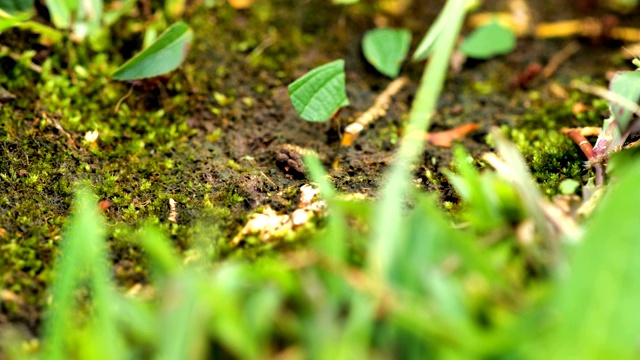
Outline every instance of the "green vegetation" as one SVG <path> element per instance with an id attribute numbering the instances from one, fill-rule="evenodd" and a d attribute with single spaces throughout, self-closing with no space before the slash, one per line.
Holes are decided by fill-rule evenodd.
<path id="1" fill-rule="evenodd" d="M 470 57 L 480 59 L 487 59 L 491 57 L 508 53 L 514 50 L 516 45 L 516 37 L 513 31 L 501 25 L 497 22 L 493 21 L 474 30 L 465 40 L 460 46 L 460 51 Z"/>
<path id="2" fill-rule="evenodd" d="M 344 60 L 340 59 L 316 68 L 312 70 L 288 86 L 290 98 L 293 105 L 303 119 L 310 121 L 323 122 L 328 120 L 339 108 L 349 105 L 345 87 Z"/>
<path id="3" fill-rule="evenodd" d="M 358 139 L 360 148 L 344 154 L 344 168 L 325 169 L 335 159 L 319 159 L 333 152 L 334 126 L 299 121 L 325 122 L 348 104 L 346 78 L 350 79 L 351 116 L 370 105 L 370 83 L 356 80 L 367 76 L 377 87 L 389 80 L 374 72 L 364 75 L 359 53 L 330 62 L 344 49 L 315 41 L 319 38 L 341 39 L 343 28 L 329 33 L 312 21 L 325 18 L 298 12 L 299 24 L 281 16 L 282 4 L 260 3 L 252 10 L 237 10 L 227 4 L 216 7 L 215 23 L 203 12 L 177 22 L 188 11 L 186 1 L 173 0 L 151 4 L 161 10 L 143 26 L 127 10 L 127 1 L 114 8 L 92 0 L 83 8 L 75 2 L 48 2 L 62 37 L 43 58 L 27 47 L 40 48 L 39 39 L 25 45 L 0 78 L 8 93 L 22 94 L 0 104 L 0 186 L 0 263 L 4 268 L 1 280 L 0 357 L 14 359 L 394 358 L 422 359 L 537 358 L 636 359 L 639 318 L 633 313 L 640 298 L 640 262 L 636 253 L 640 225 L 630 217 L 639 202 L 640 165 L 628 151 L 612 155 L 612 177 L 588 195 L 591 171 L 585 168 L 576 145 L 559 128 L 598 123 L 609 104 L 623 132 L 636 123 L 616 112 L 616 101 L 591 100 L 590 109 L 575 116 L 575 104 L 585 96 L 573 91 L 567 99 L 544 107 L 537 92 L 522 93 L 532 111 L 520 114 L 515 123 L 486 119 L 493 127 L 473 140 L 479 148 L 433 149 L 423 138 L 433 121 L 442 126 L 479 110 L 467 101 L 477 75 L 461 75 L 462 94 L 447 94 L 448 70 L 470 1 L 449 0 L 418 46 L 413 59 L 429 58 L 416 89 L 409 89 L 412 104 L 379 104 L 390 114 L 379 127 Z M 383 29 L 363 33 L 362 54 L 385 76 L 396 77 L 409 49 L 411 31 Z M 97 46 L 100 32 L 110 27 L 128 42 L 152 44 L 116 70 L 129 54 L 120 40 L 110 39 Z M 623 74 L 624 82 L 612 84 L 612 92 L 637 103 L 636 84 Z M 485 100 L 506 85 L 486 80 Z M 120 11 L 122 28 L 107 22 L 106 12 Z M 567 210 L 549 200 L 547 195 L 566 194 Z M 80 25 L 92 27 L 86 42 L 71 39 L 83 31 Z M 406 63 L 403 72 L 417 74 L 419 64 Z M 180 76 L 153 77 L 168 73 L 182 65 Z M 155 39 L 168 19 L 176 23 Z M 25 28 L 6 30 L 20 39 Z M 498 46 L 488 57 L 511 50 Z M 354 160 L 359 151 L 368 153 L 361 163 Z M 384 174 L 377 173 L 379 164 L 388 165 Z M 355 192 L 373 191 L 374 199 Z M 98 17 L 87 17 L 87 9 L 95 10 Z M 295 81 L 294 74 L 313 69 Z M 433 185 L 442 193 L 423 191 Z"/>
<path id="4" fill-rule="evenodd" d="M 406 29 L 397 29 L 381 28 L 367 32 L 364 36 L 362 42 L 362 47 L 363 53 L 369 63 L 384 75 L 394 78 L 398 76 L 402 63 L 407 55 L 411 41 L 411 32 Z"/>
<path id="5" fill-rule="evenodd" d="M 141 52 L 129 60 L 119 68 L 112 74 L 112 78 L 119 80 L 135 80 L 154 77 L 168 73 L 176 69 L 184 60 L 190 47 L 193 36 L 193 32 L 188 25 L 182 22 L 179 22 L 174 24 L 164 32 L 151 44 Z"/>

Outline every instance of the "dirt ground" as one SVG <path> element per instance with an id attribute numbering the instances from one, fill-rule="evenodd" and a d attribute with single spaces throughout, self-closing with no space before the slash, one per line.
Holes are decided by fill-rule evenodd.
<path id="1" fill-rule="evenodd" d="M 255 257 L 278 248 L 303 245 L 305 236 L 283 245 L 248 243 L 236 248 L 228 244 L 251 214 L 267 206 L 282 214 L 296 209 L 299 186 L 308 183 L 296 147 L 315 151 L 323 159 L 337 190 L 373 197 L 400 138 L 424 64 L 407 62 L 402 69 L 411 81 L 395 98 L 386 115 L 364 131 L 352 147 L 340 149 L 341 130 L 361 112 L 366 110 L 391 80 L 376 72 L 364 59 L 359 45 L 364 33 L 378 24 L 409 27 L 413 34 L 413 50 L 445 1 L 415 1 L 411 8 L 399 16 L 382 15 L 369 1 L 354 7 L 335 7 L 329 1 L 263 0 L 247 10 L 234 10 L 225 5 L 206 11 L 199 10 L 186 17 L 195 30 L 194 44 L 182 71 L 173 75 L 166 87 L 135 88 L 123 101 L 124 110 L 114 116 L 114 107 L 130 91 L 130 85 L 101 80 L 75 78 L 65 66 L 64 57 L 54 57 L 54 72 L 67 75 L 69 87 L 80 86 L 80 93 L 46 87 L 47 80 L 27 71 L 16 73 L 13 59 L 0 62 L 8 83 L 3 86 L 17 97 L 0 107 L 0 165 L 2 196 L 0 203 L 0 282 L 3 287 L 0 324 L 20 324 L 37 333 L 53 263 L 72 200 L 74 186 L 85 179 L 91 182 L 107 219 L 114 272 L 123 289 L 146 280 L 144 257 L 135 244 L 135 228 L 149 220 L 160 225 L 183 250 L 192 238 L 203 237 L 214 243 L 216 257 Z M 558 131 L 562 126 L 599 125 L 607 111 L 604 103 L 568 87 L 573 78 L 604 85 L 607 73 L 614 69 L 631 69 L 631 65 L 618 54 L 622 43 L 605 39 L 563 38 L 544 40 L 527 37 L 519 39 L 515 52 L 487 61 L 468 61 L 458 73 L 450 72 L 430 131 L 447 130 L 461 124 L 478 123 L 479 129 L 460 141 L 474 158 L 492 149 L 485 139 L 491 127 L 499 126 L 521 147 L 542 187 L 550 195 L 562 179 L 585 180 L 589 175 L 577 148 Z M 346 60 L 347 90 L 351 103 L 331 123 L 310 123 L 300 119 L 288 100 L 287 85 L 310 69 L 339 58 Z M 457 202 L 457 197 L 440 170 L 450 166 L 451 149 L 429 145 L 415 171 L 417 182 L 427 191 L 437 191 L 442 201 Z M 585 2 L 545 1 L 529 1 L 535 23 L 598 16 L 611 11 Z M 548 78 L 539 76 L 518 85 L 530 64 L 545 66 L 572 41 L 578 41 L 579 49 Z M 121 54 L 108 54 L 106 63 L 113 64 L 129 56 L 140 46 L 136 38 L 121 43 Z M 102 130 L 100 139 L 94 146 L 83 139 L 93 125 Z M 57 49 L 39 48 L 33 61 L 40 64 Z M 504 1 L 486 1 L 483 10 L 506 10 Z M 614 14 L 623 25 L 632 26 L 639 16 Z M 176 200 L 177 221 L 170 221 L 169 198 Z M 0 36 L 3 43 L 17 45 L 15 32 Z M 65 111 L 76 106 L 83 119 L 74 121 Z M 92 64 L 96 55 L 90 52 L 85 55 Z M 578 103 L 586 107 L 579 113 L 574 109 Z M 107 70 L 86 66 L 96 73 Z M 331 168 L 337 156 L 339 168 Z M 65 96 L 71 101 L 55 100 Z"/>

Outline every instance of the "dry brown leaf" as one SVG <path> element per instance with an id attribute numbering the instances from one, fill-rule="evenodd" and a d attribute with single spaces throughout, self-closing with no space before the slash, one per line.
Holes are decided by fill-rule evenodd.
<path id="1" fill-rule="evenodd" d="M 432 133 L 425 133 L 425 140 L 431 143 L 432 145 L 440 147 L 451 147 L 453 141 L 460 139 L 464 137 L 470 133 L 478 129 L 478 124 L 474 123 L 460 125 L 450 130 Z"/>

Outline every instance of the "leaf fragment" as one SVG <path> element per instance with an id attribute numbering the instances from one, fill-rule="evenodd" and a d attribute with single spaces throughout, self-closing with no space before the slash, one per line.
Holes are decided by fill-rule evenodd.
<path id="1" fill-rule="evenodd" d="M 511 52 L 515 48 L 516 42 L 516 37 L 514 32 L 508 28 L 495 21 L 493 21 L 476 29 L 467 38 L 460 47 L 461 52 L 469 57 L 479 59 L 486 59 Z"/>
<path id="2" fill-rule="evenodd" d="M 406 29 L 381 28 L 368 31 L 365 35 L 362 42 L 362 48 L 364 55 L 368 62 L 372 65 L 381 73 L 389 77 L 394 78 L 398 76 L 402 62 L 408 54 L 411 38 L 411 32 Z"/>
<path id="3" fill-rule="evenodd" d="M 344 66 L 344 60 L 339 59 L 316 68 L 301 77 L 289 85 L 288 89 L 291 101 L 294 107 L 303 119 L 316 122 L 323 122 L 327 120 L 341 107 L 350 105 L 346 93 Z"/>
<path id="4" fill-rule="evenodd" d="M 165 74 L 172 71 L 182 64 L 188 52 L 193 36 L 193 32 L 191 28 L 183 22 L 179 22 L 174 24 L 164 32 L 148 47 L 129 60 L 112 74 L 112 78 L 123 81 L 134 80 L 153 77 Z"/>

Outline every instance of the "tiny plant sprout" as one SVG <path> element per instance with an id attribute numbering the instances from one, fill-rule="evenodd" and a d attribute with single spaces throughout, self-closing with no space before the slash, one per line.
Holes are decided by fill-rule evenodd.
<path id="1" fill-rule="evenodd" d="M 125 81 L 136 80 L 154 77 L 168 73 L 180 66 L 186 57 L 193 37 L 193 31 L 188 25 L 182 22 L 179 22 L 174 24 L 164 32 L 148 47 L 129 60 L 112 74 L 113 79 Z"/>
<path id="2" fill-rule="evenodd" d="M 368 62 L 372 65 L 381 73 L 389 77 L 394 78 L 398 76 L 402 62 L 406 57 L 409 50 L 411 39 L 411 34 L 409 30 L 405 29 L 380 28 L 368 31 L 365 35 L 362 42 L 362 48 L 364 55 Z"/>
<path id="3" fill-rule="evenodd" d="M 317 67 L 290 84 L 288 88 L 291 101 L 294 107 L 304 120 L 316 122 L 325 122 L 334 115 L 341 107 L 350 105 L 346 93 L 344 66 L 344 60 L 340 59 L 327 64 Z"/>

